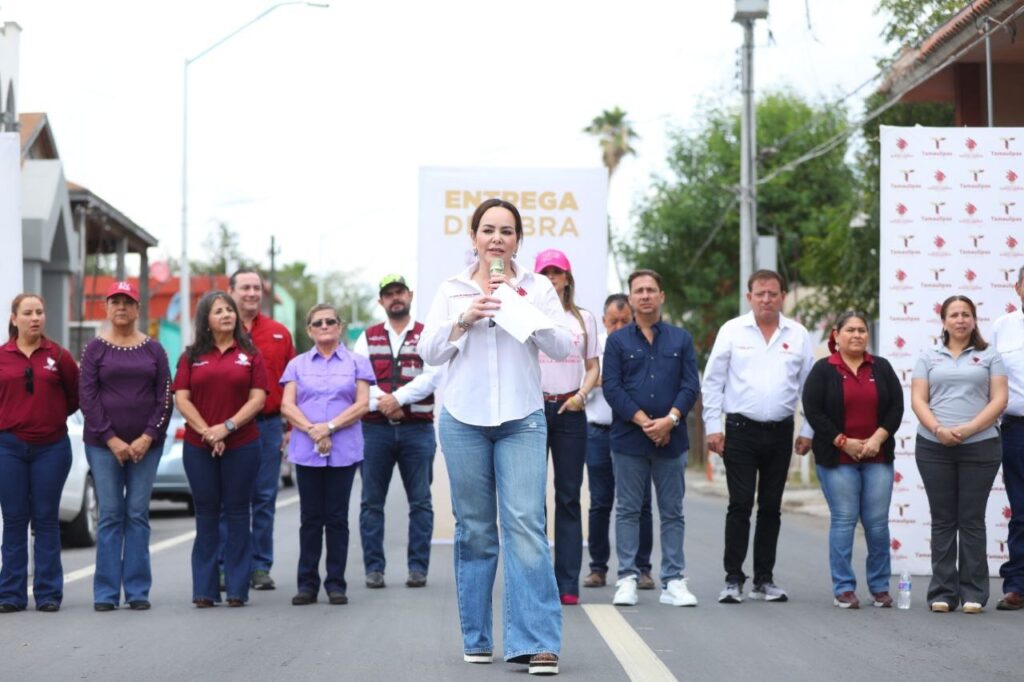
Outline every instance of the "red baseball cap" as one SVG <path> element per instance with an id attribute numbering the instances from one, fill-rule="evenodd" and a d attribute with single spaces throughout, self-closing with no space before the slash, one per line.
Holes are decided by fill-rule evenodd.
<path id="1" fill-rule="evenodd" d="M 116 295 L 125 295 L 137 303 L 140 303 L 140 295 L 136 287 L 129 282 L 125 281 L 115 281 L 109 286 L 106 298 L 108 299 Z"/>
<path id="2" fill-rule="evenodd" d="M 571 267 L 568 259 L 563 252 L 556 249 L 548 249 L 539 253 L 536 257 L 534 271 L 536 273 L 541 273 L 546 267 L 553 266 L 567 272 L 571 272 Z"/>

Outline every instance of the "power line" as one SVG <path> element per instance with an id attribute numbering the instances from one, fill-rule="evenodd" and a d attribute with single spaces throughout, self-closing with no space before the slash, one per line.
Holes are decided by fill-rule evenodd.
<path id="1" fill-rule="evenodd" d="M 781 166 L 765 176 L 757 180 L 756 184 L 760 185 L 771 181 L 784 173 L 788 172 L 807 162 L 818 158 L 831 151 L 856 132 L 866 123 L 872 120 L 899 103 L 902 96 L 938 72 L 946 68 L 997 30 L 1004 27 L 1019 16 L 1024 14 L 1024 5 L 1001 21 L 992 19 L 988 29 L 984 31 L 974 40 L 936 66 L 911 81 L 885 103 L 863 116 L 846 129 L 793 160 Z"/>

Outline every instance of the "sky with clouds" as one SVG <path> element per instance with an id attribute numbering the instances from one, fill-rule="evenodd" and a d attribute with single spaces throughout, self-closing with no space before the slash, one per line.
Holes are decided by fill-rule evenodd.
<path id="1" fill-rule="evenodd" d="M 225 221 L 241 234 L 244 253 L 266 262 L 271 234 L 277 237 L 283 261 L 304 260 L 313 267 L 358 271 L 360 280 L 373 283 L 383 271 L 415 274 L 418 169 L 422 166 L 600 167 L 597 142 L 581 131 L 603 108 L 625 108 L 640 136 L 636 157 L 624 161 L 609 187 L 609 211 L 615 230 L 629 230 L 636 201 L 664 169 L 670 130 L 696 128 L 702 101 L 738 101 L 738 49 L 743 39 L 729 0 L 703 2 L 542 0 L 479 2 L 442 0 L 430 3 L 333 1 L 327 10 L 299 4 L 279 7 L 189 68 L 189 241 L 197 249 L 216 222 Z M 181 1 L 162 3 L 134 0 L 0 0 L 0 22 L 16 21 L 21 27 L 19 110 L 47 112 L 68 179 L 92 189 L 161 240 L 152 261 L 180 251 L 183 62 L 274 4 L 265 0 Z M 874 1 L 773 0 L 769 19 L 758 23 L 755 79 L 758 91 L 789 86 L 807 97 L 830 102 L 860 85 L 877 71 L 876 59 L 889 51 L 879 37 L 884 19 L 873 14 Z"/>

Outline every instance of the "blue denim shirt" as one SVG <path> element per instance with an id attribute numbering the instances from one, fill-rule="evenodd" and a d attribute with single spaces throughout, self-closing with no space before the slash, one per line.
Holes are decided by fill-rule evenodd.
<path id="1" fill-rule="evenodd" d="M 676 457 L 689 449 L 685 418 L 696 402 L 700 389 L 695 352 L 691 336 L 684 329 L 659 321 L 653 326 L 654 336 L 653 343 L 649 343 L 638 326 L 633 323 L 609 335 L 604 356 L 603 393 L 613 412 L 611 446 L 614 453 L 627 455 Z M 671 431 L 668 444 L 658 448 L 631 418 L 640 409 L 653 419 L 666 416 L 673 406 L 682 414 L 680 424 Z"/>

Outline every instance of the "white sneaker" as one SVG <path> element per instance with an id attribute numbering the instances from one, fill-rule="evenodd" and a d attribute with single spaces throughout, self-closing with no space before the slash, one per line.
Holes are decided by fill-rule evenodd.
<path id="1" fill-rule="evenodd" d="M 619 579 L 616 583 L 616 591 L 612 601 L 613 605 L 622 606 L 631 606 L 636 605 L 638 601 L 637 586 L 637 576 L 630 575 Z"/>
<path id="2" fill-rule="evenodd" d="M 660 597 L 660 603 L 675 606 L 696 606 L 698 602 L 697 598 L 689 591 L 686 578 L 679 578 L 668 582 L 666 587 L 663 590 Z"/>
<path id="3" fill-rule="evenodd" d="M 719 598 L 719 603 L 737 604 L 743 602 L 742 587 L 739 583 L 727 583 L 724 588 L 720 593 Z"/>
<path id="4" fill-rule="evenodd" d="M 772 582 L 757 583 L 749 594 L 750 599 L 757 600 L 762 600 L 772 602 L 785 602 L 789 599 L 785 590 Z"/>
<path id="5" fill-rule="evenodd" d="M 962 608 L 963 613 L 968 614 L 978 614 L 983 612 L 983 608 L 981 604 L 977 602 L 972 602 L 968 601 L 963 603 Z"/>

